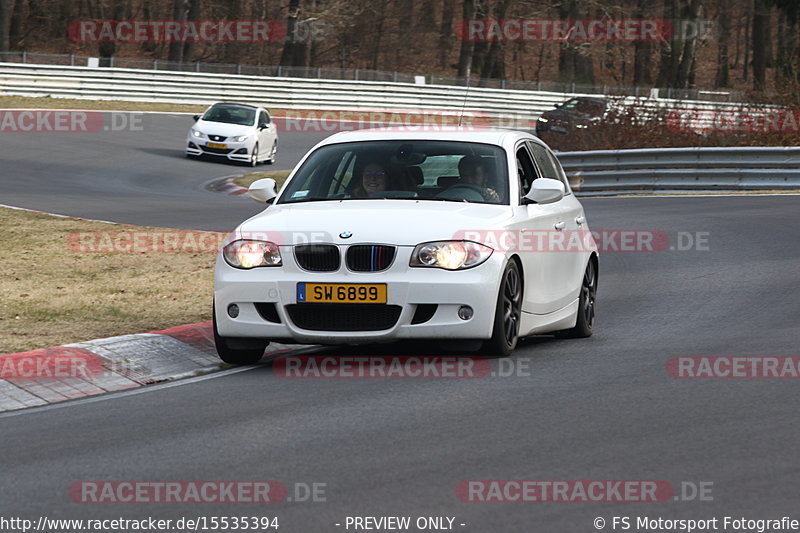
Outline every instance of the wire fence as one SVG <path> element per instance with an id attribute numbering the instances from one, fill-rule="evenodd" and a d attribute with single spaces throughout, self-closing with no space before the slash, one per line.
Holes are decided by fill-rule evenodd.
<path id="1" fill-rule="evenodd" d="M 202 62 L 181 62 L 153 59 L 111 58 L 97 58 L 99 68 L 117 68 L 240 75 L 253 76 L 341 80 L 398 83 L 417 83 L 423 80 L 426 85 L 467 86 L 467 79 L 462 77 L 450 77 L 431 74 L 419 75 L 390 71 L 321 67 L 272 66 Z M 730 102 L 743 101 L 745 95 L 738 91 L 707 91 L 696 89 L 677 89 L 669 88 L 655 89 L 647 87 L 621 87 L 558 82 L 473 78 L 469 80 L 470 86 L 510 90 L 542 91 L 575 94 L 588 94 L 643 97 L 654 96 L 671 99 L 719 102 Z M 88 66 L 90 57 L 72 54 L 51 54 L 20 51 L 22 52 L 0 52 L 0 62 L 72 66 Z"/>

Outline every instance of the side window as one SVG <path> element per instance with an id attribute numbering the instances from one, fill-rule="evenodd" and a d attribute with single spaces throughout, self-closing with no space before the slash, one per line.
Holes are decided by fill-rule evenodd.
<path id="1" fill-rule="evenodd" d="M 559 180 L 563 182 L 567 191 L 569 191 L 568 182 L 562 168 L 554 156 L 546 147 L 534 142 L 528 141 L 528 145 L 533 155 L 536 164 L 540 172 L 542 177 Z"/>
<path id="2" fill-rule="evenodd" d="M 530 189 L 533 180 L 538 177 L 534 166 L 528 151 L 524 145 L 520 145 L 516 153 L 516 162 L 518 175 L 520 183 L 521 196 L 525 195 Z"/>
<path id="3" fill-rule="evenodd" d="M 258 123 L 261 124 L 263 123 L 270 124 L 271 120 L 267 112 L 262 110 L 259 114 L 259 119 Z"/>

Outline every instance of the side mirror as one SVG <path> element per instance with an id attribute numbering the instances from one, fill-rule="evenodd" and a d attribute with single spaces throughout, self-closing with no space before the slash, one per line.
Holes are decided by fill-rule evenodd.
<path id="1" fill-rule="evenodd" d="M 193 116 L 193 119 L 195 122 L 199 120 L 201 116 L 202 115 L 197 114 Z"/>
<path id="2" fill-rule="evenodd" d="M 275 179 L 270 178 L 263 178 L 265 179 L 260 179 L 252 183 L 249 188 L 247 193 L 249 197 L 257 202 L 268 204 L 272 202 L 277 196 Z"/>
<path id="3" fill-rule="evenodd" d="M 528 203 L 547 204 L 556 202 L 562 199 L 565 194 L 565 185 L 559 180 L 548 178 L 540 178 L 534 180 L 528 193 L 523 197 L 524 203 Z"/>
<path id="4" fill-rule="evenodd" d="M 555 105 L 554 103 L 554 108 L 559 108 L 563 105 L 560 103 L 556 103 Z"/>
<path id="5" fill-rule="evenodd" d="M 265 122 L 261 122 L 263 123 L 259 123 L 258 128 L 259 130 L 263 130 L 267 128 L 268 126 L 269 125 Z"/>

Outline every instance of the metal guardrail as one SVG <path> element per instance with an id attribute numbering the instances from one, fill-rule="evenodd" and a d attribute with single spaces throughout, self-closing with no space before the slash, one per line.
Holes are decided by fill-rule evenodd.
<path id="1" fill-rule="evenodd" d="M 206 104 L 226 100 L 257 104 L 272 108 L 339 110 L 369 109 L 378 110 L 429 110 L 458 112 L 464 102 L 466 87 L 360 81 L 256 77 L 188 72 L 177 72 L 0 63 L 0 94 L 177 103 Z M 512 116 L 522 122 L 535 120 L 541 113 L 571 96 L 558 93 L 506 90 L 470 87 L 466 109 L 479 115 L 493 118 Z"/>
<path id="2" fill-rule="evenodd" d="M 417 75 L 392 71 L 352 68 L 312 67 L 299 67 L 272 65 L 256 65 L 204 62 L 181 62 L 153 59 L 113 57 L 99 59 L 101 67 L 118 68 L 259 76 L 406 83 L 414 83 Z M 659 97 L 670 99 L 681 99 L 714 102 L 734 102 L 743 100 L 743 94 L 738 91 L 707 91 L 696 89 L 676 89 L 672 88 L 654 89 L 646 87 L 621 87 L 536 80 L 512 80 L 483 78 L 479 80 L 470 79 L 470 86 L 508 90 L 541 91 L 571 94 L 617 95 L 621 96 L 648 97 L 656 91 Z M 20 51 L 16 52 L 0 52 L 0 62 L 73 66 L 87 66 L 89 57 L 75 54 L 54 54 Z M 453 77 L 425 74 L 425 84 L 438 85 L 467 86 L 467 79 L 463 77 Z"/>
<path id="3" fill-rule="evenodd" d="M 531 130 L 537 118 L 556 104 L 579 94 L 538 91 L 517 91 L 487 88 L 362 81 L 264 77 L 191 72 L 8 63 L 0 63 L 0 94 L 78 98 L 102 100 L 124 100 L 171 103 L 208 104 L 222 100 L 229 100 L 261 105 L 271 108 L 333 110 L 390 110 L 407 111 L 432 110 L 457 114 L 466 102 L 465 110 L 480 118 L 488 118 L 497 126 Z M 636 106 L 643 115 L 656 108 L 681 109 L 738 109 L 742 105 L 694 100 L 678 100 L 651 98 L 644 100 L 626 96 L 622 103 Z"/>
<path id="4" fill-rule="evenodd" d="M 723 147 L 673 148 L 561 152 L 557 155 L 575 191 L 582 192 L 641 190 L 745 190 L 800 189 L 800 147 Z"/>

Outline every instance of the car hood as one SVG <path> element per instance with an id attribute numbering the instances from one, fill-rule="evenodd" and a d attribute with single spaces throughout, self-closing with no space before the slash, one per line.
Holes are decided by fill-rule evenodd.
<path id="1" fill-rule="evenodd" d="M 308 242 L 324 242 L 340 244 L 365 243 L 382 243 L 411 246 L 428 241 L 465 238 L 465 232 L 495 228 L 513 216 L 511 206 L 416 200 L 368 200 L 328 201 L 274 205 L 240 225 L 237 237 L 271 241 L 283 245 L 300 244 Z"/>
<path id="2" fill-rule="evenodd" d="M 195 123 L 194 128 L 207 135 L 219 135 L 228 137 L 244 135 L 249 133 L 253 130 L 254 126 L 250 126 L 217 122 L 209 121 L 199 120 Z"/>

